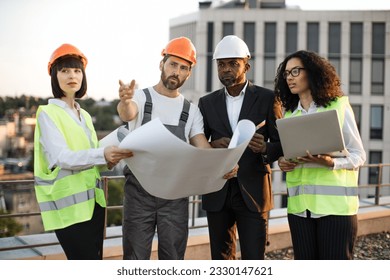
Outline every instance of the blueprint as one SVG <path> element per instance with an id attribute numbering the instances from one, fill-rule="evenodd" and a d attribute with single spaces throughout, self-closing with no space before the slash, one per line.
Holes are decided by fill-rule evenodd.
<path id="1" fill-rule="evenodd" d="M 169 131 L 165 127 L 158 118 L 157 118 L 127 134 L 124 127 L 119 127 L 100 141 L 100 146 L 116 145 L 133 151 L 134 156 L 124 160 L 133 173 L 146 191 L 154 196 L 166 199 L 175 199 L 195 195 L 199 195 L 219 191 L 227 180 L 222 177 L 231 170 L 237 163 L 255 132 L 255 125 L 250 120 L 241 120 L 238 124 L 228 148 L 208 149 L 195 147 L 181 140 Z"/>

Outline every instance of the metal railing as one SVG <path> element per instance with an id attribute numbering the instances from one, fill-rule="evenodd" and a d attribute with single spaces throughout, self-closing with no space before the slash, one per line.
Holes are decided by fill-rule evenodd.
<path id="1" fill-rule="evenodd" d="M 386 206 L 390 206 L 390 202 L 381 203 L 382 190 L 387 187 L 390 188 L 390 181 L 383 182 L 384 172 L 384 168 L 388 169 L 387 176 L 390 172 L 390 164 L 368 164 L 361 167 L 360 177 L 363 169 L 368 169 L 368 174 L 372 183 L 362 184 L 359 183 L 359 190 L 364 189 L 374 189 L 374 201 L 371 205 L 361 206 L 361 208 L 366 207 Z M 197 206 L 199 209 L 201 202 L 200 196 L 192 196 L 189 201 L 191 209 L 190 214 L 191 212 L 190 218 L 191 222 L 189 228 L 190 229 L 205 227 L 208 225 L 196 225 L 197 212 Z M 24 187 L 33 189 L 34 185 L 34 181 L 32 180 L 8 180 L 0 181 L 0 191 L 12 186 L 19 185 L 17 186 L 23 185 Z M 0 247 L 0 252 L 5 251 L 23 249 L 27 249 L 46 246 L 59 245 L 59 242 L 45 242 L 38 244 L 30 244 L 5 247 Z M 34 216 L 40 215 L 40 212 L 30 212 L 28 213 L 0 214 L 0 219 L 11 218 Z M 107 195 L 109 185 L 108 184 L 110 180 L 116 180 L 123 179 L 125 176 L 103 176 L 102 179 L 104 183 L 104 188 Z M 122 205 L 116 205 L 112 206 L 107 206 L 106 211 L 110 211 L 124 208 Z M 276 192 L 273 193 L 274 197 L 287 195 L 284 184 L 284 191 Z M 123 235 L 113 235 L 105 239 L 109 239 L 121 237 Z M 272 169 L 274 175 L 282 171 L 279 169 Z M 270 219 L 282 218 L 286 216 L 271 216 Z M 16 235 L 15 238 L 19 238 Z"/>

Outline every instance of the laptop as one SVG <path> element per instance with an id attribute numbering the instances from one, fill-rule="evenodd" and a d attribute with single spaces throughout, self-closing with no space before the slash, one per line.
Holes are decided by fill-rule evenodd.
<path id="1" fill-rule="evenodd" d="M 285 159 L 294 160 L 298 157 L 306 156 L 307 149 L 312 155 L 323 154 L 327 154 L 333 157 L 344 157 L 348 155 L 348 151 L 346 150 L 342 133 L 338 117 L 338 112 L 335 110 L 330 110 L 326 111 L 304 115 L 276 120 L 278 130 L 283 151 Z"/>

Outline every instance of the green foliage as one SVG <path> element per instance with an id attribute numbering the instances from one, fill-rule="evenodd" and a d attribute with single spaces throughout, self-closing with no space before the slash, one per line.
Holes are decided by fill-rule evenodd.
<path id="1" fill-rule="evenodd" d="M 36 109 L 39 105 L 47 104 L 47 99 L 40 98 L 22 95 L 21 97 L 0 97 L 0 118 L 6 117 L 7 111 L 12 110 L 17 110 L 21 108 L 24 108 L 29 111 L 25 113 L 29 114 L 30 110 L 32 112 L 30 113 L 35 113 Z"/>
<path id="2" fill-rule="evenodd" d="M 110 180 L 108 184 L 108 206 L 118 206 L 123 204 L 123 197 L 124 179 L 119 179 L 115 180 Z M 122 209 L 116 209 L 114 210 L 108 210 L 107 213 L 107 224 L 108 226 L 117 225 L 121 225 L 122 223 Z"/>
<path id="3" fill-rule="evenodd" d="M 86 99 L 81 99 L 76 101 L 80 104 L 80 106 L 83 108 L 87 111 L 90 112 L 94 107 L 96 103 L 96 101 L 94 99 L 90 98 Z"/>
<path id="4" fill-rule="evenodd" d="M 89 98 L 87 99 L 78 100 L 81 107 L 87 111 L 94 119 L 94 124 L 95 130 L 100 131 L 108 130 L 109 131 L 116 129 L 118 126 L 114 121 L 114 116 L 117 116 L 117 112 L 116 108 L 118 102 L 108 102 L 110 103 L 105 105 L 101 105 L 93 99 Z M 103 99 L 100 102 L 102 103 L 106 101 Z"/>
<path id="5" fill-rule="evenodd" d="M 5 115 L 5 110 L 6 112 L 5 105 L 6 107 L 4 99 L 0 96 L 0 118 L 3 118 Z"/>
<path id="6" fill-rule="evenodd" d="M 114 117 L 118 116 L 117 109 L 118 100 L 107 102 L 103 99 L 98 102 L 91 98 L 85 99 L 78 99 L 77 101 L 83 109 L 85 109 L 92 117 L 94 121 L 94 126 L 97 131 L 111 131 L 117 128 L 118 126 L 114 121 Z M 8 111 L 8 115 L 12 115 L 13 112 L 22 108 L 26 109 L 25 112 L 25 116 L 29 116 L 34 117 L 37 109 L 39 105 L 44 105 L 48 103 L 48 98 L 44 99 L 35 97 L 23 95 L 19 97 L 0 97 L 0 119 L 6 117 Z"/>
<path id="7" fill-rule="evenodd" d="M 12 218 L 1 218 L 0 221 L 0 238 L 7 237 L 11 237 L 17 235 L 18 233 L 22 231 L 23 227 L 22 225 L 18 223 Z M 5 211 L 1 210 L 0 209 L 0 214 L 7 214 Z"/>
<path id="8" fill-rule="evenodd" d="M 114 119 L 113 118 L 116 114 L 116 112 L 114 113 L 113 114 L 109 107 L 101 107 L 100 109 L 96 111 L 94 115 L 95 119 L 94 125 L 96 130 L 107 130 L 111 131 L 117 128 L 119 126 L 114 123 Z"/>

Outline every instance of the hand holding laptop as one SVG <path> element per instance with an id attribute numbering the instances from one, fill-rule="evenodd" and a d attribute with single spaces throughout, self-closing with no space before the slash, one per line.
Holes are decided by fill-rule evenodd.
<path id="1" fill-rule="evenodd" d="M 324 154 L 316 155 L 311 155 L 309 151 L 306 151 L 307 155 L 308 156 L 302 157 L 297 157 L 296 159 L 292 160 L 287 160 L 283 157 L 279 157 L 278 164 L 280 169 L 285 172 L 293 171 L 298 164 L 307 163 L 314 163 L 325 166 L 329 167 L 333 167 L 334 166 L 334 162 L 332 157 L 328 155 L 322 155 Z"/>
<path id="2" fill-rule="evenodd" d="M 315 163 L 329 167 L 333 167 L 334 166 L 334 162 L 331 156 L 325 154 L 311 155 L 309 151 L 306 151 L 307 155 L 308 156 L 302 157 L 297 157 L 298 162 L 309 163 Z"/>

